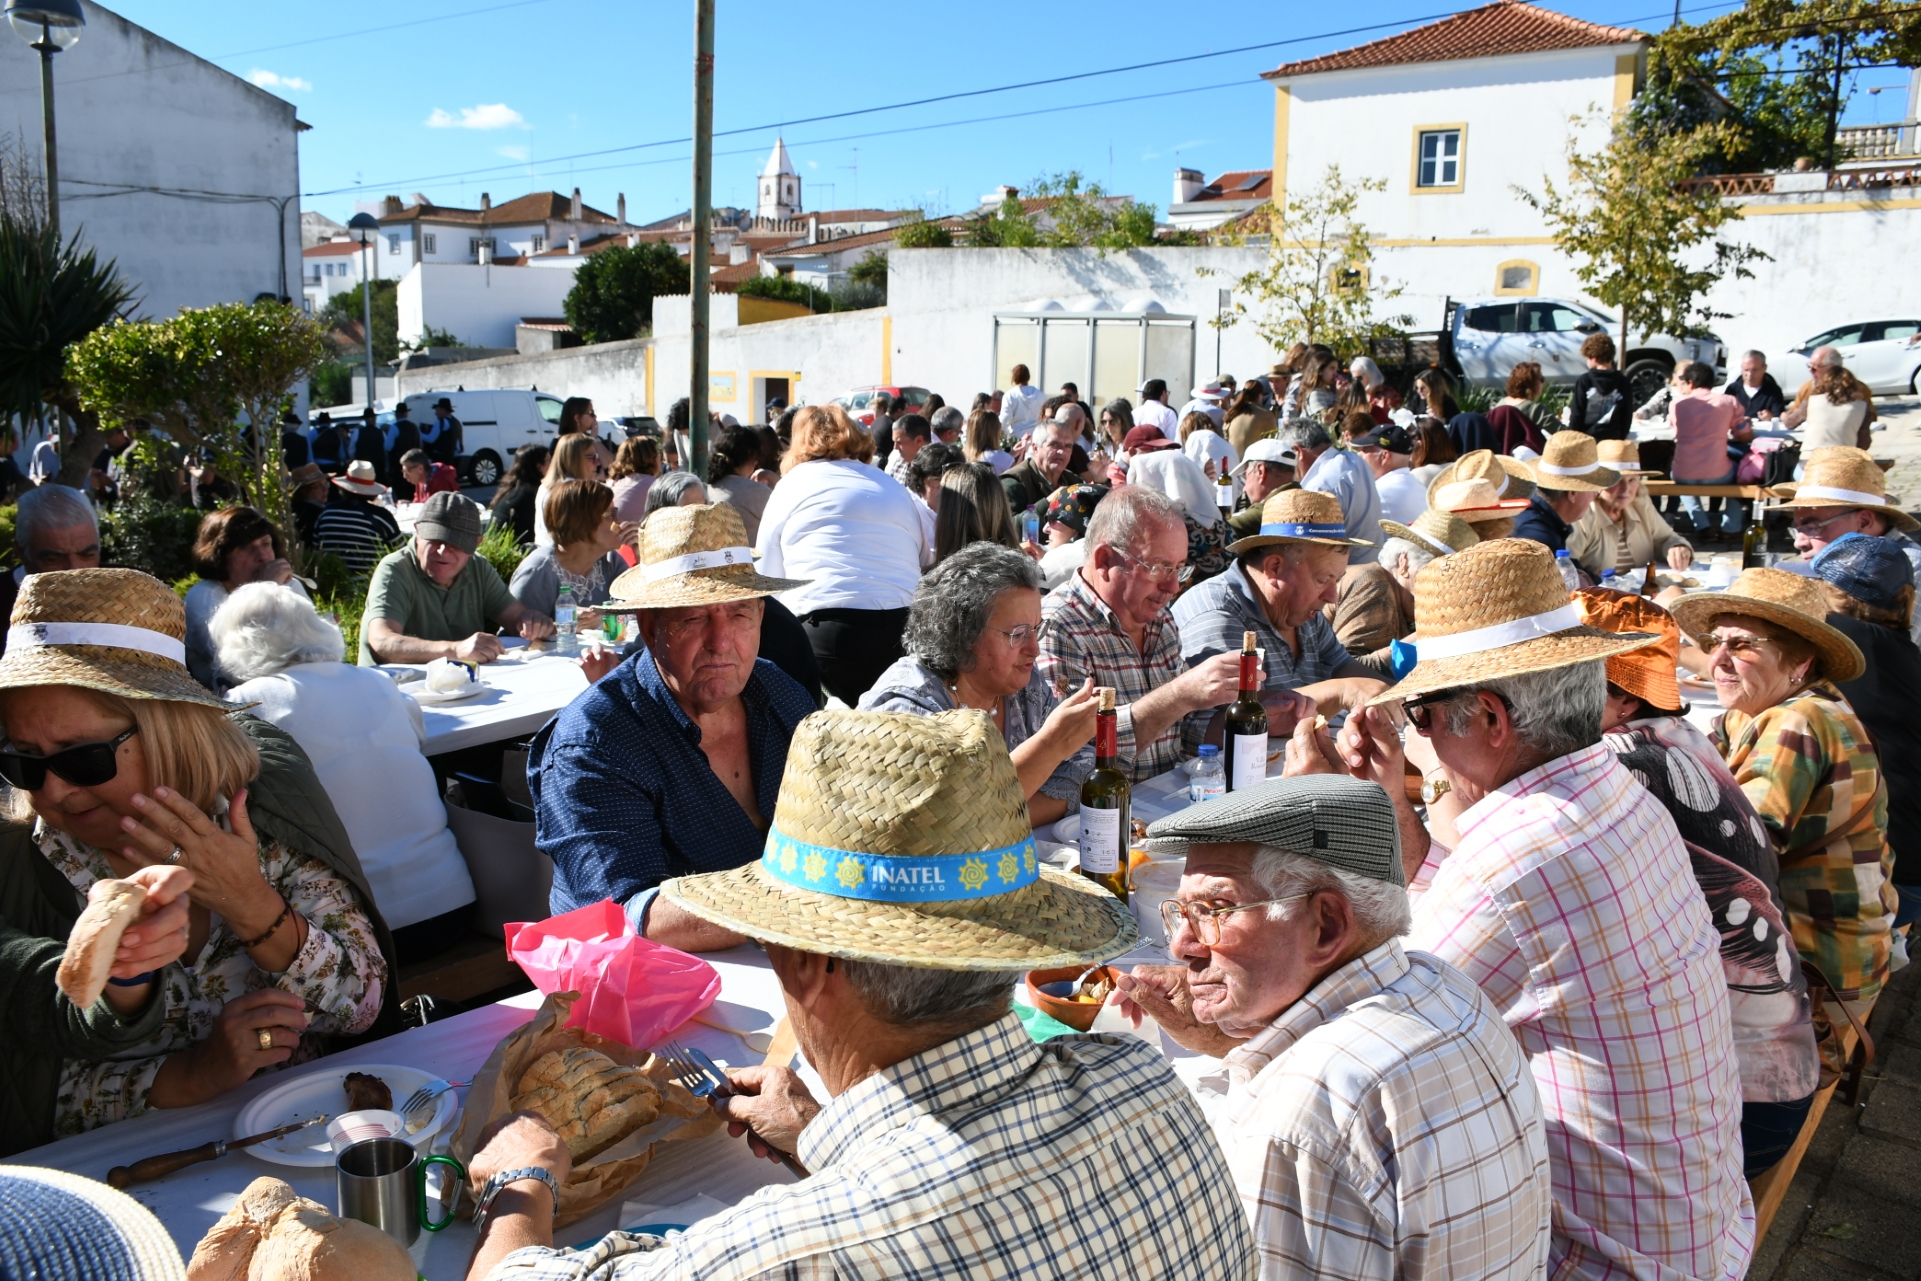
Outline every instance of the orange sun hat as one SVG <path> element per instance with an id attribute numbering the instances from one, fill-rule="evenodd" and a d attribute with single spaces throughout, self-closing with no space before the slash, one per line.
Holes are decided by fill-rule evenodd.
<path id="1" fill-rule="evenodd" d="M 1585 625 L 1615 633 L 1654 633 L 1659 639 L 1653 644 L 1606 659 L 1606 680 L 1661 711 L 1674 713 L 1683 707 L 1677 680 L 1680 630 L 1672 615 L 1657 603 L 1637 595 L 1601 588 L 1582 588 L 1572 593 L 1572 599 Z"/>

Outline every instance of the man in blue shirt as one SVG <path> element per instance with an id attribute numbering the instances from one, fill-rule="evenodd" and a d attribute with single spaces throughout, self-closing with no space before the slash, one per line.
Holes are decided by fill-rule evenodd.
<path id="1" fill-rule="evenodd" d="M 1600 465 L 1594 439 L 1583 432 L 1565 430 L 1549 436 L 1542 457 L 1531 464 L 1538 486 L 1527 509 L 1517 517 L 1511 536 L 1539 542 L 1555 552 L 1565 550 L 1573 525 L 1587 513 L 1597 495 L 1619 482 L 1620 472 Z"/>
<path id="2" fill-rule="evenodd" d="M 1371 470 L 1354 451 L 1332 448 L 1332 440 L 1321 424 L 1300 418 L 1282 425 L 1275 438 L 1284 446 L 1291 446 L 1297 454 L 1296 472 L 1301 489 L 1334 495 L 1339 503 L 1349 539 L 1355 541 L 1349 560 L 1354 565 L 1375 563 L 1383 536 L 1380 527 L 1382 507 Z"/>
<path id="3" fill-rule="evenodd" d="M 656 887 L 668 877 L 733 869 L 759 859 L 795 728 L 816 706 L 806 690 L 771 663 L 757 658 L 764 597 L 802 584 L 757 575 L 739 514 L 730 506 L 664 508 L 646 523 L 638 566 L 615 580 L 610 608 L 634 610 L 645 646 L 567 707 L 536 736 L 529 762 L 529 785 L 536 812 L 536 843 L 555 862 L 550 907 L 555 914 L 608 898 L 622 904 L 637 928 L 651 939 L 687 950 L 716 950 L 740 944 L 740 936 L 654 899 Z"/>

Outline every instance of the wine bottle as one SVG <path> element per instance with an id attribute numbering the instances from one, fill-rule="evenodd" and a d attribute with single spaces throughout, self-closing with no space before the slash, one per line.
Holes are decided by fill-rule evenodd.
<path id="1" fill-rule="evenodd" d="M 1743 569 L 1766 566 L 1766 538 L 1765 527 L 1757 509 L 1744 533 L 1741 565 Z"/>
<path id="2" fill-rule="evenodd" d="M 1118 726 L 1114 688 L 1102 687 L 1097 690 L 1099 701 L 1096 724 L 1096 765 L 1083 780 L 1081 791 L 1080 872 L 1125 902 L 1128 897 L 1127 878 L 1131 829 L 1131 789 L 1128 775 L 1118 767 Z"/>
<path id="3" fill-rule="evenodd" d="M 1238 698 L 1226 709 L 1224 739 L 1228 790 L 1232 792 L 1255 786 L 1265 780 L 1267 768 L 1268 720 L 1266 711 L 1259 699 L 1259 658 L 1256 633 L 1250 629 L 1244 633 L 1240 664 Z"/>
<path id="4" fill-rule="evenodd" d="M 1652 599 L 1659 591 L 1656 566 L 1656 562 L 1651 558 L 1647 565 L 1645 575 L 1641 589 L 1641 594 Z"/>

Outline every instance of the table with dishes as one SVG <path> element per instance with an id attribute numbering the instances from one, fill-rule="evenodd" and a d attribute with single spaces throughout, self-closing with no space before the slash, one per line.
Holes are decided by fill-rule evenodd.
<path id="1" fill-rule="evenodd" d="M 429 756 L 530 735 L 587 688 L 586 676 L 574 658 L 556 653 L 550 643 L 531 645 L 519 638 L 501 637 L 506 649 L 501 659 L 477 667 L 473 680 L 443 691 L 428 688 L 427 665 L 385 664 L 380 668 L 398 681 L 402 690 L 421 702 L 427 737 L 425 752 Z"/>

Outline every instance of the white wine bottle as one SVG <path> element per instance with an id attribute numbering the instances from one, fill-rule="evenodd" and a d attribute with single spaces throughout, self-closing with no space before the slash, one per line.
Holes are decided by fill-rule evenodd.
<path id="1" fill-rule="evenodd" d="M 1119 767 L 1117 714 L 1114 688 L 1098 688 L 1099 705 L 1096 723 L 1096 765 L 1084 778 L 1081 789 L 1080 872 L 1124 901 L 1128 898 L 1127 878 L 1131 829 L 1131 789 L 1128 775 Z"/>
<path id="2" fill-rule="evenodd" d="M 1268 717 L 1264 706 L 1259 700 L 1259 656 L 1256 645 L 1257 634 L 1251 630 L 1244 632 L 1240 664 L 1238 698 L 1226 709 L 1224 737 L 1227 783 L 1229 793 L 1258 785 L 1266 779 L 1268 750 Z"/>

